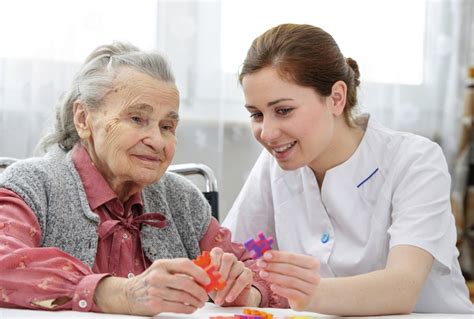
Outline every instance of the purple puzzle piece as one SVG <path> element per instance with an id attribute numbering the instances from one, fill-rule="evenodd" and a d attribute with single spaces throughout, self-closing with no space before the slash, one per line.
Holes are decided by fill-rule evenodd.
<path id="1" fill-rule="evenodd" d="M 253 250 L 253 254 L 252 259 L 256 259 L 260 257 L 264 254 L 264 252 L 272 249 L 273 238 L 271 237 L 266 238 L 264 234 L 260 232 L 256 235 L 258 236 L 258 240 L 250 239 L 244 243 L 245 248 L 249 251 L 249 252 Z"/>

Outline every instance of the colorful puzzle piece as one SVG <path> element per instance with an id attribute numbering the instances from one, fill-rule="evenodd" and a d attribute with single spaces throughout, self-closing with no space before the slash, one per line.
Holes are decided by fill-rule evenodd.
<path id="1" fill-rule="evenodd" d="M 273 238 L 271 237 L 266 238 L 264 234 L 261 232 L 257 233 L 258 238 L 257 240 L 251 239 L 250 239 L 244 243 L 245 248 L 249 251 L 249 252 L 253 250 L 253 259 L 256 259 L 260 257 L 264 254 L 264 252 L 272 249 Z"/>
<path id="2" fill-rule="evenodd" d="M 262 316 L 262 318 L 267 319 L 273 319 L 273 315 L 269 313 L 262 311 L 254 309 L 244 308 L 243 311 L 244 314 L 249 315 L 255 315 Z"/>
<path id="3" fill-rule="evenodd" d="M 202 254 L 192 261 L 206 271 L 211 281 L 208 285 L 202 287 L 207 291 L 205 292 L 209 292 L 212 290 L 221 290 L 225 288 L 226 282 L 220 279 L 221 275 L 216 269 L 214 265 L 211 264 L 211 260 L 210 255 L 208 251 L 203 251 Z"/>
<path id="4" fill-rule="evenodd" d="M 206 266 L 205 270 L 209 277 L 211 281 L 208 285 L 202 287 L 207 291 L 205 292 L 209 292 L 212 290 L 221 290 L 225 288 L 226 282 L 221 279 L 220 280 L 221 275 L 216 269 L 214 265 L 211 265 L 207 267 Z"/>
<path id="5" fill-rule="evenodd" d="M 195 263 L 195 264 L 204 269 L 211 264 L 211 260 L 209 251 L 203 251 L 202 254 L 192 261 Z"/>
<path id="6" fill-rule="evenodd" d="M 245 308 L 244 310 L 244 314 L 236 314 L 232 316 L 212 316 L 208 318 L 211 319 L 265 319 L 269 318 L 278 319 L 320 319 L 320 317 L 306 316 L 292 316 L 278 317 L 274 317 L 271 314 L 261 311 L 262 315 L 252 314 L 245 314 Z M 255 310 L 250 310 L 250 312 L 255 312 Z M 267 317 L 267 316 L 271 316 L 272 317 Z"/>

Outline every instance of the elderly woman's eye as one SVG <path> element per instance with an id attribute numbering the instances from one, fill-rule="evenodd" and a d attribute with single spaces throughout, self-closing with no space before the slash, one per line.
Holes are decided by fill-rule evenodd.
<path id="1" fill-rule="evenodd" d="M 166 130 L 167 131 L 174 131 L 175 127 L 176 126 L 172 125 L 164 124 L 166 125 L 162 125 L 162 129 Z"/>
<path id="2" fill-rule="evenodd" d="M 138 116 L 131 116 L 132 123 L 133 122 L 137 124 L 142 124 L 144 123 L 144 119 L 142 117 Z"/>

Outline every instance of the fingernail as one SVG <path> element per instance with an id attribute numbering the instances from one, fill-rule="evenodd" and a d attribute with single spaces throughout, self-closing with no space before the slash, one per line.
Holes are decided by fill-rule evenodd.
<path id="1" fill-rule="evenodd" d="M 225 300 L 227 300 L 225 301 L 229 303 L 232 302 L 234 298 L 232 298 L 234 297 L 230 295 L 228 296 L 227 296 Z"/>
<path id="2" fill-rule="evenodd" d="M 272 254 L 269 252 L 265 252 L 263 256 L 264 259 L 270 260 L 272 258 Z"/>
<path id="3" fill-rule="evenodd" d="M 261 268 L 263 268 L 267 266 L 267 263 L 263 262 L 265 261 L 259 260 L 257 262 L 257 266 Z"/>
<path id="4" fill-rule="evenodd" d="M 268 272 L 262 270 L 262 271 L 259 272 L 261 278 L 262 277 L 263 278 L 268 277 Z"/>
<path id="5" fill-rule="evenodd" d="M 213 302 L 218 305 L 222 305 L 222 299 L 220 298 L 218 298 Z"/>

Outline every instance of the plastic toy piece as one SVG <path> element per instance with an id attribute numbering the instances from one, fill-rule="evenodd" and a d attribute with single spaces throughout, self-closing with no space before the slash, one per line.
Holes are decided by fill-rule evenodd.
<path id="1" fill-rule="evenodd" d="M 262 311 L 254 309 L 244 308 L 243 311 L 244 314 L 249 315 L 254 315 L 261 316 L 265 319 L 273 319 L 273 315 L 269 313 Z"/>
<path id="2" fill-rule="evenodd" d="M 256 259 L 260 257 L 264 254 L 264 252 L 272 249 L 273 238 L 271 237 L 266 238 L 264 234 L 261 232 L 257 233 L 258 238 L 257 240 L 251 239 L 250 239 L 244 243 L 245 248 L 250 252 L 253 250 L 253 254 L 252 259 Z"/>
<path id="3" fill-rule="evenodd" d="M 207 291 L 205 292 L 209 292 L 212 290 L 221 290 L 225 288 L 226 282 L 220 279 L 221 275 L 216 269 L 214 265 L 211 264 L 211 260 L 210 255 L 208 251 L 203 251 L 202 254 L 192 261 L 193 263 L 205 270 L 209 277 L 211 281 L 208 285 L 202 287 Z"/>
<path id="4" fill-rule="evenodd" d="M 210 253 L 207 251 L 203 251 L 202 254 L 192 261 L 195 263 L 195 264 L 204 269 L 211 264 L 211 262 Z"/>
<path id="5" fill-rule="evenodd" d="M 234 316 L 213 316 L 209 317 L 209 319 L 233 319 L 236 317 Z"/>
<path id="6" fill-rule="evenodd" d="M 209 292 L 212 290 L 216 290 L 218 291 L 224 289 L 226 282 L 221 279 L 220 280 L 221 275 L 216 269 L 214 265 L 211 265 L 207 267 L 206 266 L 205 270 L 209 277 L 211 281 L 208 285 L 202 287 L 207 291 L 205 292 Z"/>
<path id="7" fill-rule="evenodd" d="M 239 319 L 264 319 L 264 317 L 259 315 L 242 314 L 238 314 L 234 315 L 234 318 Z"/>

